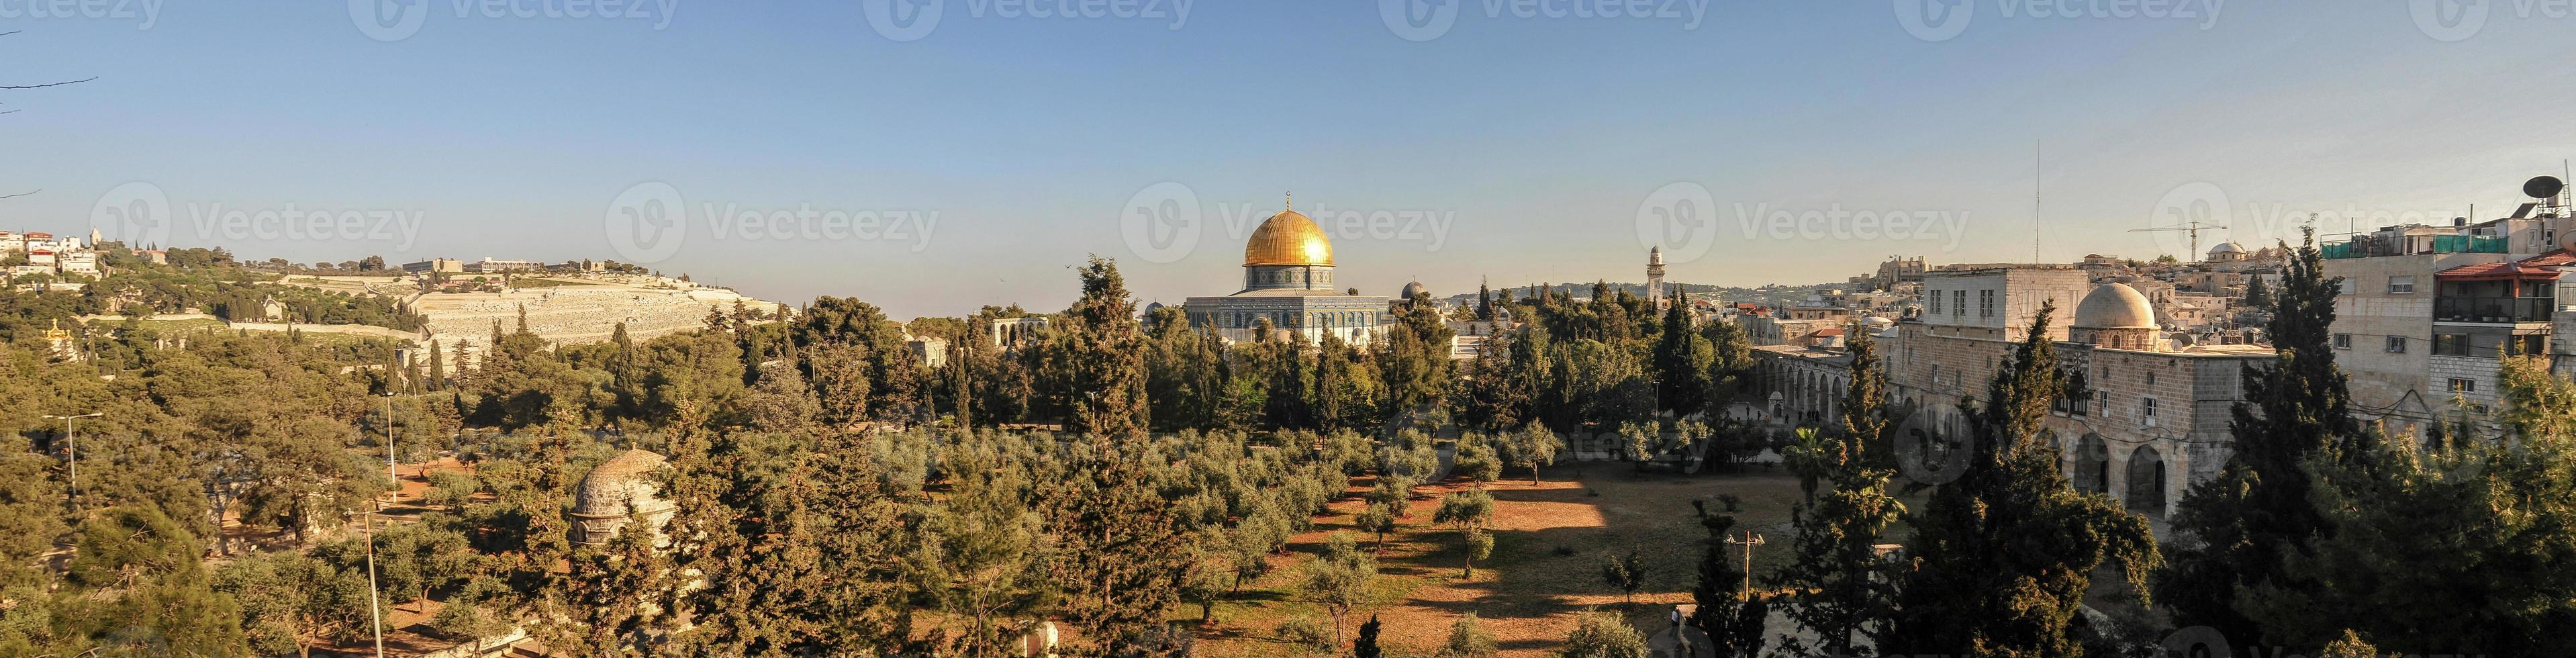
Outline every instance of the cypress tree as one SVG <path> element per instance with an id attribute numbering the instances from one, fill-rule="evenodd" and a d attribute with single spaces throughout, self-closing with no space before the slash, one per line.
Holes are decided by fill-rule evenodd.
<path id="1" fill-rule="evenodd" d="M 2567 656 L 2566 634 L 2576 609 L 2576 527 L 2576 401 L 2576 383 L 2551 373 L 2546 360 L 2514 355 L 2502 360 L 2497 382 L 2504 436 L 2471 430 L 2426 447 L 2402 438 L 2309 460 L 2328 531 L 2284 557 L 2283 571 L 2301 578 L 2255 584 L 2236 600 L 2260 627 L 2266 644 L 2304 651 L 2354 636 L 2408 648 L 2407 655 Z"/>
<path id="2" fill-rule="evenodd" d="M 1382 658 L 1384 654 L 1383 650 L 1378 646 L 1378 638 L 1381 625 L 1377 615 L 1373 614 L 1370 619 L 1359 628 L 1358 634 L 1354 642 L 1353 653 L 1354 658 Z"/>
<path id="3" fill-rule="evenodd" d="M 2178 535 L 2171 567 L 2158 574 L 2156 592 L 2174 611 L 2176 625 L 2213 627 L 2229 638 L 2261 639 L 2259 626 L 2234 607 L 2239 593 L 2254 586 L 2301 587 L 2318 585 L 2294 579 L 2282 569 L 2284 558 L 2324 531 L 2324 519 L 2310 497 L 2314 483 L 2303 463 L 2360 432 L 2349 410 L 2346 375 L 2335 365 L 2330 340 L 2340 279 L 2325 278 L 2311 228 L 2302 246 L 2290 255 L 2268 330 L 2281 359 L 2243 369 L 2244 401 L 2233 405 L 2230 427 L 2234 449 L 2218 477 L 2191 488 L 2180 502 L 2173 527 Z"/>
<path id="4" fill-rule="evenodd" d="M 1480 281 L 1477 300 L 1473 316 L 1478 320 L 1489 321 L 1493 319 L 1493 301 L 1490 288 L 1484 283 Z"/>
<path id="5" fill-rule="evenodd" d="M 1880 652 L 2016 656 L 2078 656 L 2083 649 L 2071 632 L 2096 568 L 2115 565 L 2142 591 L 2144 574 L 2160 565 L 2156 543 L 2145 519 L 2123 511 L 2108 497 L 2074 491 L 2059 467 L 2055 441 L 2041 425 L 2052 403 L 2063 396 L 2066 381 L 2047 330 L 2054 303 L 2043 305 L 2025 339 L 2001 365 L 1984 398 L 1962 405 L 1972 429 L 1968 450 L 1968 468 L 1957 481 L 1937 487 L 1923 513 L 1912 517 L 1915 530 L 1894 616 L 1877 637 Z"/>
<path id="6" fill-rule="evenodd" d="M 1321 392 L 1316 384 L 1316 368 L 1301 340 L 1291 334 L 1288 340 L 1266 343 L 1260 347 L 1270 352 L 1267 360 L 1273 369 L 1265 414 L 1272 426 L 1282 429 L 1311 429 L 1315 427 L 1313 403 Z"/>
<path id="7" fill-rule="evenodd" d="M 1881 535 L 1903 514 L 1904 507 L 1888 489 L 1894 472 L 1883 435 L 1890 424 L 1886 398 L 1887 382 L 1871 336 L 1855 326 L 1850 343 L 1850 381 L 1821 465 L 1834 490 L 1820 499 L 1802 500 L 1792 511 L 1797 533 L 1792 548 L 1793 562 L 1773 578 L 1775 584 L 1801 593 L 1784 600 L 1788 616 L 1818 636 L 1820 645 L 1810 648 L 1793 639 L 1789 650 L 1794 654 L 1875 655 L 1868 646 L 1855 643 L 1855 637 L 1894 613 L 1892 580 L 1875 548 Z"/>
<path id="8" fill-rule="evenodd" d="M 1675 303 L 1665 310 L 1659 337 L 1653 349 L 1653 366 L 1657 384 L 1657 405 L 1659 410 L 1670 412 L 1678 416 L 1686 416 L 1706 406 L 1708 367 L 1714 356 L 1709 344 L 1693 331 L 1686 305 Z"/>
<path id="9" fill-rule="evenodd" d="M 1073 408 L 1066 430 L 1113 438 L 1133 438 L 1145 435 L 1149 414 L 1146 396 L 1143 339 L 1134 304 L 1113 261 L 1094 256 L 1080 272 L 1083 294 L 1065 313 L 1073 346 L 1069 403 Z"/>
<path id="10" fill-rule="evenodd" d="M 388 341 L 386 359 L 383 365 L 385 387 L 384 394 L 394 394 L 407 392 L 408 377 L 403 367 L 400 348 Z"/>
<path id="11" fill-rule="evenodd" d="M 443 390 L 445 385 L 444 359 L 442 349 L 439 341 L 432 339 L 429 353 L 428 376 L 427 389 L 434 392 Z"/>

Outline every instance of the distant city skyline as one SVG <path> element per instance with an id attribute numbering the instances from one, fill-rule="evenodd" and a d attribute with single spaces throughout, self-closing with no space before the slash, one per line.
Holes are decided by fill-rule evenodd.
<path id="1" fill-rule="evenodd" d="M 821 295 L 860 297 L 899 317 L 964 314 L 987 304 L 1057 310 L 1076 296 L 1073 268 L 1090 253 L 1117 259 L 1140 301 L 1171 303 L 1239 288 L 1244 238 L 1287 194 L 1332 235 L 1342 284 L 1385 295 L 1418 278 L 1439 296 L 1534 282 L 1640 281 L 1649 246 L 1665 245 L 1671 281 L 1720 285 L 1839 282 L 1897 254 L 1951 263 L 2184 255 L 2181 234 L 2129 232 L 2195 218 L 2231 225 L 2201 242 L 2291 240 L 2312 211 L 2324 233 L 2510 212 L 2524 178 L 2562 172 L 2576 145 L 2559 109 L 2576 99 L 2576 20 L 2496 2 L 2456 16 L 2427 1 L 2366 8 L 2186 2 L 2127 18 L 2118 4 L 1973 0 L 1934 17 L 1919 3 L 1657 3 L 1639 16 L 1574 2 L 1204 3 L 1167 0 L 1091 10 L 1083 4 L 900 0 L 831 5 L 615 4 L 554 2 L 382 4 L 321 4 L 0 9 L 1 86 L 91 81 L 0 93 L 12 153 L 0 173 L 0 198 L 0 228 L 85 236 L 91 227 L 294 261 L 465 259 L 619 259 L 793 304 Z"/>

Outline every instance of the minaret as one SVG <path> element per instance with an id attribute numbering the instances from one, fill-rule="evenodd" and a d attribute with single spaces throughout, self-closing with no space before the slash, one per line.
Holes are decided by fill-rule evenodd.
<path id="1" fill-rule="evenodd" d="M 1646 269 L 1647 281 L 1647 297 L 1652 307 L 1660 309 L 1667 303 L 1664 286 L 1665 265 L 1659 246 L 1651 249 Z"/>

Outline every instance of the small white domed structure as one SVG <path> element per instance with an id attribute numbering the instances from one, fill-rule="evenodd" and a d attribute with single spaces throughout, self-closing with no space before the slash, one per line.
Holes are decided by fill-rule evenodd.
<path id="1" fill-rule="evenodd" d="M 631 449 L 600 464 L 584 477 L 578 489 L 570 538 L 577 543 L 592 545 L 606 544 L 630 521 L 630 513 L 641 516 L 655 531 L 655 546 L 668 542 L 661 534 L 661 527 L 675 514 L 676 505 L 658 495 L 658 489 L 649 476 L 668 461 L 664 456 L 640 449 Z"/>
<path id="2" fill-rule="evenodd" d="M 2117 349 L 2155 351 L 2158 331 L 2153 306 L 2143 294 L 2125 284 L 2113 282 L 2098 286 L 2078 304 L 2070 328 L 2069 338 L 2073 341 Z"/>
<path id="3" fill-rule="evenodd" d="M 2211 262 L 2232 262 L 2244 260 L 2251 252 L 2242 245 L 2233 241 L 2225 241 L 2211 248 L 2207 253 L 2207 260 Z"/>

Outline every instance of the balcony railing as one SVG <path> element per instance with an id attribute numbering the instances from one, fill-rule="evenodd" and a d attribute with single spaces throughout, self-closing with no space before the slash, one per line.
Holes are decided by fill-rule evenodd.
<path id="1" fill-rule="evenodd" d="M 2550 322 L 2556 301 L 2550 298 L 2482 297 L 2452 297 L 2437 299 L 2434 310 L 2435 320 L 2445 322 L 2486 323 Z"/>
<path id="2" fill-rule="evenodd" d="M 2408 236 L 2366 236 L 2355 237 L 2347 241 L 2320 245 L 2321 258 L 2338 259 L 2427 254 L 2478 253 L 2508 253 L 2509 239 L 2501 236 L 2454 235 Z"/>

